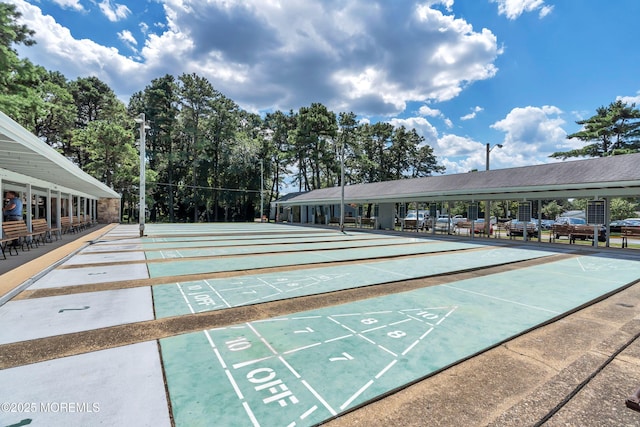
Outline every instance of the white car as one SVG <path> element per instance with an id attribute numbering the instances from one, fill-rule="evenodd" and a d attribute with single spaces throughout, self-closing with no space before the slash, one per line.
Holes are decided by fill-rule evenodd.
<path id="1" fill-rule="evenodd" d="M 419 212 L 416 214 L 415 212 L 409 212 L 405 218 L 404 217 L 405 228 L 414 228 L 414 226 L 412 225 L 408 226 L 406 221 L 412 221 L 410 222 L 416 221 L 416 225 L 417 229 L 425 229 L 427 226 L 427 222 L 426 224 L 427 219 L 423 212 Z"/>
<path id="2" fill-rule="evenodd" d="M 446 232 L 453 232 L 455 226 L 452 220 L 451 220 L 447 217 L 441 217 L 436 220 L 435 225 L 434 227 L 435 231 Z"/>

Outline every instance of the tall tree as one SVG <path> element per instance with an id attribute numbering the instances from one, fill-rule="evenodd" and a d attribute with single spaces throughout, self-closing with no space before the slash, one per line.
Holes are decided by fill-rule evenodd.
<path id="1" fill-rule="evenodd" d="M 123 126 L 112 121 L 102 120 L 96 120 L 89 123 L 87 127 L 75 130 L 72 142 L 74 146 L 81 147 L 87 154 L 89 160 L 84 168 L 86 172 L 103 182 L 108 186 L 122 191 L 131 184 L 131 178 L 138 172 L 137 152 L 133 145 L 134 138 L 132 132 Z"/>
<path id="2" fill-rule="evenodd" d="M 320 103 L 314 103 L 309 107 L 303 107 L 299 109 L 295 139 L 295 149 L 298 159 L 298 165 L 300 170 L 304 175 L 305 190 L 323 188 L 323 178 L 330 179 L 326 175 L 327 165 L 332 165 L 336 159 L 331 154 L 334 150 L 327 150 L 336 135 L 337 129 L 336 115 Z"/>
<path id="3" fill-rule="evenodd" d="M 266 114 L 264 122 L 263 137 L 268 148 L 266 156 L 267 160 L 266 169 L 267 176 L 270 176 L 270 189 L 267 205 L 272 201 L 280 197 L 279 191 L 280 185 L 284 184 L 285 176 L 290 173 L 289 166 L 292 162 L 290 153 L 295 152 L 291 148 L 289 135 L 295 130 L 297 119 L 296 115 L 291 109 L 288 114 L 278 111 Z"/>
<path id="4" fill-rule="evenodd" d="M 42 105 L 42 101 L 37 92 L 40 78 L 45 72 L 42 67 L 37 67 L 27 59 L 20 59 L 13 45 L 21 44 L 27 46 L 31 46 L 36 43 L 31 37 L 36 33 L 24 25 L 16 24 L 21 15 L 17 10 L 15 5 L 2 2 L 0 6 L 0 110 L 11 117 L 30 131 L 34 131 L 34 119 L 39 116 L 39 110 Z"/>
<path id="5" fill-rule="evenodd" d="M 218 221 L 220 213 L 218 207 L 220 195 L 219 189 L 223 183 L 224 173 L 229 162 L 230 154 L 229 148 L 233 143 L 240 120 L 240 110 L 235 102 L 216 91 L 209 101 L 211 113 L 204 123 L 204 137 L 207 142 L 203 148 L 204 156 L 208 172 L 208 185 L 213 188 L 213 196 L 207 203 L 207 219 L 210 220 L 209 215 L 213 211 L 213 220 Z"/>
<path id="6" fill-rule="evenodd" d="M 174 151 L 174 139 L 179 132 L 177 103 L 178 103 L 177 85 L 174 76 L 168 75 L 155 79 L 141 92 L 133 95 L 128 109 L 130 116 L 136 116 L 143 112 L 148 123 L 147 139 L 149 168 L 157 174 L 157 182 L 149 182 L 149 193 L 147 201 L 150 207 L 150 221 L 156 221 L 158 217 L 168 216 L 170 222 L 175 222 L 174 198 L 176 193 L 175 182 L 175 167 L 176 157 Z"/>
<path id="7" fill-rule="evenodd" d="M 122 125 L 127 121 L 126 116 L 126 110 L 124 105 L 116 96 L 112 89 L 105 83 L 95 76 L 84 78 L 79 78 L 71 82 L 69 86 L 72 95 L 77 109 L 76 128 L 81 129 L 86 128 L 92 121 L 102 120 Z M 88 152 L 81 146 L 71 144 L 62 146 L 63 154 L 77 163 L 79 167 L 82 167 L 90 161 Z"/>
<path id="8" fill-rule="evenodd" d="M 634 104 L 628 105 L 620 100 L 618 100 L 605 107 L 598 108 L 595 115 L 585 120 L 575 121 L 584 127 L 581 131 L 568 135 L 567 139 L 577 139 L 589 144 L 581 148 L 563 152 L 555 152 L 549 157 L 565 159 L 571 157 L 599 157 L 640 151 L 640 110 L 636 109 Z"/>
<path id="9" fill-rule="evenodd" d="M 194 74 L 184 74 L 179 77 L 179 90 L 181 109 L 181 116 L 184 128 L 186 145 L 183 152 L 187 161 L 191 163 L 191 181 L 192 185 L 191 202 L 192 217 L 194 222 L 198 222 L 199 214 L 199 207 L 204 200 L 198 189 L 200 181 L 206 182 L 206 175 L 198 174 L 202 159 L 204 142 L 202 125 L 205 117 L 209 116 L 211 112 L 210 100 L 215 96 L 215 91 L 209 80 Z"/>
<path id="10" fill-rule="evenodd" d="M 49 72 L 44 77 L 39 87 L 40 96 L 43 101 L 43 106 L 41 114 L 35 119 L 34 133 L 41 138 L 51 146 L 63 152 L 63 146 L 70 146 L 72 134 L 74 128 L 77 115 L 77 109 L 72 96 L 69 90 L 69 85 L 64 75 L 58 72 Z"/>

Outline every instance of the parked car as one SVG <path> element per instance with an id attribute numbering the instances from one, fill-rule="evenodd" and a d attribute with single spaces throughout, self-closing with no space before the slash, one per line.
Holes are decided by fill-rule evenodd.
<path id="1" fill-rule="evenodd" d="M 584 240 L 592 237 L 594 233 L 594 226 L 587 224 L 585 219 L 574 217 L 559 217 L 554 224 L 552 232 L 557 240 L 562 236 L 572 237 L 571 236 L 577 237 L 582 240 Z M 606 241 L 606 227 L 601 226 L 598 233 L 598 239 L 601 243 Z"/>
<path id="2" fill-rule="evenodd" d="M 416 212 L 409 212 L 403 221 L 404 223 L 404 228 L 415 228 L 424 230 L 427 229 L 427 218 L 423 212 L 414 213 Z"/>
<path id="3" fill-rule="evenodd" d="M 478 218 L 478 219 L 474 221 L 474 231 L 477 235 L 479 233 L 483 233 L 485 229 L 485 222 L 484 218 Z M 493 235 L 493 224 L 490 220 L 489 235 Z"/>
<path id="4" fill-rule="evenodd" d="M 635 227 L 640 226 L 640 219 L 632 218 L 626 218 L 628 219 L 612 221 L 609 225 L 609 228 L 611 232 L 621 232 L 621 228 L 624 227 Z"/>
<path id="5" fill-rule="evenodd" d="M 461 215 L 454 215 L 451 219 L 454 225 L 458 224 L 460 222 L 467 222 L 467 218 L 466 218 Z"/>
<path id="6" fill-rule="evenodd" d="M 447 217 L 440 217 L 436 220 L 434 228 L 436 232 L 453 232 L 455 226 L 452 220 L 451 220 Z"/>
<path id="7" fill-rule="evenodd" d="M 609 225 L 610 232 L 621 232 L 621 228 L 624 226 L 627 226 L 628 222 L 625 220 L 615 220 L 617 221 L 612 221 Z"/>
<path id="8" fill-rule="evenodd" d="M 507 236 L 524 236 L 524 231 L 526 226 L 527 237 L 538 237 L 539 233 L 538 227 L 537 223 L 520 221 L 514 219 L 505 223 L 505 227 L 507 232 Z"/>
<path id="9" fill-rule="evenodd" d="M 548 230 L 552 229 L 553 225 L 556 222 L 553 220 L 545 219 L 541 219 L 539 222 L 538 219 L 533 218 L 532 217 L 531 222 L 537 224 L 539 223 L 542 230 Z"/>

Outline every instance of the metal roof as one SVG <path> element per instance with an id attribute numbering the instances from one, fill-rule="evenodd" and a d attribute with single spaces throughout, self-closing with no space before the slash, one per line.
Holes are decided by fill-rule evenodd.
<path id="1" fill-rule="evenodd" d="M 4 183 L 8 181 L 19 185 L 28 184 L 37 187 L 92 198 L 121 198 L 119 194 L 98 180 L 86 173 L 54 149 L 0 111 L 0 177 Z"/>
<path id="2" fill-rule="evenodd" d="M 591 198 L 606 197 L 640 197 L 640 153 L 626 155 L 559 162 L 539 165 L 409 179 L 345 186 L 345 203 L 366 203 L 423 201 L 428 202 L 433 201 L 529 200 L 581 197 Z M 341 199 L 341 187 L 331 187 L 303 193 L 284 201 L 277 200 L 283 205 L 305 205 L 339 203 Z"/>

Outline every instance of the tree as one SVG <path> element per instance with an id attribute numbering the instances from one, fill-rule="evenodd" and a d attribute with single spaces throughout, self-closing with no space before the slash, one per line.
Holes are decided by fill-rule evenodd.
<path id="1" fill-rule="evenodd" d="M 332 178 L 328 174 L 336 160 L 332 154 L 334 148 L 328 149 L 337 133 L 337 123 L 335 113 L 331 112 L 323 105 L 319 103 L 314 103 L 309 107 L 300 108 L 297 118 L 297 128 L 294 134 L 294 148 L 300 173 L 299 181 L 300 191 L 302 191 L 302 182 L 304 178 L 304 191 L 321 188 Z"/>
<path id="2" fill-rule="evenodd" d="M 585 120 L 575 121 L 584 127 L 581 131 L 568 135 L 568 139 L 578 139 L 589 144 L 579 149 L 554 153 L 549 157 L 565 159 L 571 157 L 599 157 L 636 152 L 640 150 L 640 110 L 636 109 L 634 104 L 628 105 L 620 100 L 618 100 L 605 107 L 598 108 L 595 115 Z"/>
<path id="3" fill-rule="evenodd" d="M 69 90 L 69 85 L 65 77 L 60 72 L 50 72 L 43 77 L 39 90 L 40 96 L 43 101 L 43 105 L 42 110 L 38 116 L 34 118 L 34 133 L 48 144 L 53 147 L 62 151 L 64 146 L 70 146 L 72 134 L 77 116 L 77 109 L 72 96 Z"/>
<path id="4" fill-rule="evenodd" d="M 134 139 L 131 131 L 120 125 L 106 120 L 96 120 L 89 123 L 87 127 L 74 130 L 72 142 L 73 146 L 80 147 L 87 153 L 88 162 L 85 166 L 85 171 L 112 188 L 119 188 L 128 187 L 137 172 L 137 162 L 138 156 L 133 144 Z"/>
<path id="5" fill-rule="evenodd" d="M 42 102 L 37 92 L 40 78 L 45 72 L 42 67 L 37 67 L 27 59 L 20 59 L 14 47 L 17 43 L 27 46 L 31 46 L 36 43 L 31 37 L 36 33 L 24 25 L 18 25 L 17 20 L 21 17 L 21 13 L 16 10 L 16 6 L 12 4 L 0 3 L 0 110 L 11 117 L 30 131 L 34 131 L 34 118 L 38 117 Z"/>
<path id="6" fill-rule="evenodd" d="M 610 202 L 610 207 L 611 219 L 622 219 L 629 218 L 637 216 L 636 211 L 638 208 L 638 203 L 634 202 L 630 200 L 619 198 L 613 198 Z"/>
<path id="7" fill-rule="evenodd" d="M 269 148 L 265 157 L 267 158 L 267 176 L 271 176 L 270 193 L 267 207 L 271 201 L 280 198 L 279 186 L 284 183 L 285 176 L 290 173 L 288 166 L 296 159 L 294 154 L 293 159 L 290 153 L 294 153 L 290 143 L 290 135 L 294 132 L 297 121 L 297 116 L 291 109 L 288 114 L 278 111 L 266 115 L 264 120 L 263 137 Z"/>
<path id="8" fill-rule="evenodd" d="M 86 128 L 91 122 L 99 120 L 106 121 L 124 126 L 127 121 L 125 106 L 116 96 L 112 89 L 106 84 L 96 77 L 80 78 L 71 82 L 69 86 L 77 111 L 75 127 L 78 129 Z M 80 168 L 84 167 L 90 160 L 88 152 L 83 147 L 76 144 L 64 144 L 62 147 L 63 154 L 74 161 Z"/>
<path id="9" fill-rule="evenodd" d="M 209 80 L 194 74 L 184 74 L 179 77 L 179 93 L 181 109 L 181 117 L 185 135 L 182 141 L 184 142 L 182 154 L 188 168 L 191 162 L 191 176 L 192 190 L 190 199 L 193 212 L 193 222 L 197 222 L 199 215 L 198 211 L 203 199 L 198 187 L 201 183 L 206 185 L 206 175 L 198 173 L 203 159 L 203 148 L 205 143 L 203 127 L 204 118 L 211 114 L 210 100 L 215 96 L 215 91 Z"/>
<path id="10" fill-rule="evenodd" d="M 143 92 L 136 93 L 131 97 L 128 111 L 130 116 L 137 116 L 143 111 L 149 126 L 146 139 L 148 150 L 146 151 L 149 162 L 149 168 L 157 174 L 157 179 L 149 182 L 147 203 L 150 207 L 150 219 L 153 223 L 160 217 L 167 217 L 171 223 L 175 221 L 174 200 L 176 191 L 175 184 L 175 168 L 176 156 L 174 152 L 174 138 L 179 134 L 177 85 L 174 77 L 168 74 L 160 78 L 153 79 Z"/>
<path id="11" fill-rule="evenodd" d="M 565 211 L 565 207 L 561 205 L 556 201 L 551 201 L 543 206 L 542 212 L 547 218 L 556 220 L 555 219 L 559 216 Z"/>

